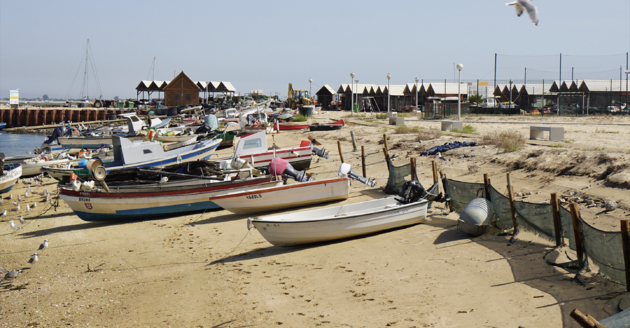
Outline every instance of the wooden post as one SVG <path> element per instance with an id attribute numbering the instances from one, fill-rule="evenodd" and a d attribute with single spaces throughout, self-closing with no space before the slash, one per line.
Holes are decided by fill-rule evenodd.
<path id="1" fill-rule="evenodd" d="M 357 147 L 356 142 L 355 135 L 354 131 L 351 131 L 351 136 L 353 147 L 353 152 L 356 151 L 357 151 Z"/>
<path id="2" fill-rule="evenodd" d="M 343 156 L 343 153 L 342 153 L 340 141 L 338 140 L 337 142 L 339 154 L 340 158 L 342 163 L 345 163 Z"/>
<path id="3" fill-rule="evenodd" d="M 576 309 L 575 309 L 570 313 L 570 317 L 574 319 L 581 327 L 586 328 L 596 328 L 603 327 L 602 325 L 590 316 L 585 315 L 580 311 Z"/>
<path id="4" fill-rule="evenodd" d="M 383 134 L 384 146 L 387 150 L 388 149 L 387 138 L 386 134 Z"/>
<path id="5" fill-rule="evenodd" d="M 518 227 L 518 223 L 516 217 L 516 211 L 514 203 L 514 195 L 513 188 L 511 184 L 510 175 L 508 172 L 506 176 L 507 180 L 507 183 L 508 193 L 510 204 L 512 223 L 513 221 L 514 232 L 516 232 Z M 488 189 L 489 191 L 489 187 L 485 187 Z M 488 180 L 488 184 L 489 186 L 489 182 Z"/>
<path id="6" fill-rule="evenodd" d="M 490 180 L 487 173 L 485 173 L 483 174 L 484 184 L 484 190 L 486 195 L 486 199 L 490 201 Z"/>
<path id="7" fill-rule="evenodd" d="M 383 150 L 386 161 L 388 168 L 389 170 L 389 162 L 390 158 L 388 153 L 387 148 L 384 147 Z"/>
<path id="8" fill-rule="evenodd" d="M 556 241 L 556 247 L 563 246 L 562 233 L 561 218 L 560 220 L 559 206 L 557 196 L 557 194 L 552 192 L 550 201 L 552 206 L 553 219 L 554 223 L 554 229 Z"/>
<path id="9" fill-rule="evenodd" d="M 411 181 L 416 180 L 415 172 L 416 164 L 416 159 L 415 157 L 411 157 L 410 160 Z"/>
<path id="10" fill-rule="evenodd" d="M 584 252 L 583 235 L 582 228 L 580 222 L 580 216 L 577 203 L 571 203 L 570 208 L 575 239 L 579 264 L 579 267 L 582 268 L 584 264 Z"/>
<path id="11" fill-rule="evenodd" d="M 621 231 L 624 259 L 625 265 L 626 285 L 627 291 L 630 291 L 630 240 L 629 236 L 630 232 L 630 228 L 629 221 L 626 219 L 621 220 Z"/>
<path id="12" fill-rule="evenodd" d="M 362 170 L 363 176 L 367 178 L 366 167 L 365 157 L 364 146 L 361 146 L 361 150 L 362 164 Z"/>
<path id="13" fill-rule="evenodd" d="M 435 161 L 432 161 L 432 166 L 433 180 L 433 184 L 434 184 L 438 182 L 438 173 L 437 166 Z"/>

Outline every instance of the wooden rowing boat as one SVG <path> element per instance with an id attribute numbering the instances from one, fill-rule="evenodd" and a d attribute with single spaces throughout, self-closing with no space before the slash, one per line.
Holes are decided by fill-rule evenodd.
<path id="1" fill-rule="evenodd" d="M 345 123 L 343 119 L 333 123 L 317 123 L 309 125 L 310 132 L 311 131 L 325 131 L 338 130 L 342 128 L 345 124 Z"/>
<path id="2" fill-rule="evenodd" d="M 179 180 L 162 184 L 138 185 L 125 185 L 117 187 L 109 187 L 110 192 L 105 192 L 104 188 L 98 187 L 91 191 L 74 191 L 68 186 L 60 187 L 60 198 L 64 200 L 80 219 L 87 221 L 133 221 L 151 219 L 158 217 L 169 217 L 191 213 L 221 209 L 218 205 L 210 200 L 213 196 L 232 191 L 244 191 L 256 188 L 276 186 L 283 181 L 273 181 L 270 175 L 257 178 L 240 179 L 220 182 L 204 179 Z"/>
<path id="3" fill-rule="evenodd" d="M 255 227 L 267 241 L 274 245 L 281 246 L 287 246 L 328 241 L 363 235 L 424 222 L 427 214 L 427 199 L 408 204 L 401 204 L 394 196 L 380 199 L 307 211 L 290 213 L 261 217 L 256 217 L 248 219 L 248 227 Z"/>
<path id="4" fill-rule="evenodd" d="M 254 190 L 234 192 L 216 196 L 208 199 L 221 207 L 236 214 L 245 214 L 260 213 L 280 210 L 290 208 L 340 200 L 348 199 L 350 178 L 331 178 L 266 188 L 254 189 Z"/>

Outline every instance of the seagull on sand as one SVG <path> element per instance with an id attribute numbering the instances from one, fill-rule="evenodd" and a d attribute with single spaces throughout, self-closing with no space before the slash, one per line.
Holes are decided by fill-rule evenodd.
<path id="1" fill-rule="evenodd" d="M 14 224 L 13 220 L 10 220 L 10 224 L 11 228 L 12 228 L 16 230 L 21 229 L 23 228 Z"/>
<path id="2" fill-rule="evenodd" d="M 22 199 L 20 195 L 19 194 L 17 199 L 19 203 L 20 201 L 21 203 Z"/>
<path id="3" fill-rule="evenodd" d="M 14 205 L 16 206 L 20 203 L 16 201 L 11 203 Z"/>
<path id="4" fill-rule="evenodd" d="M 26 222 L 23 217 L 23 215 L 20 215 L 19 220 L 19 221 L 21 224 L 25 224 Z"/>
<path id="5" fill-rule="evenodd" d="M 29 204 L 26 204 L 26 208 L 27 212 L 30 212 L 31 210 Z"/>
<path id="6" fill-rule="evenodd" d="M 33 264 L 34 264 L 38 261 L 38 257 L 37 253 L 34 253 L 30 259 L 29 259 L 28 263 Z"/>
<path id="7" fill-rule="evenodd" d="M 3 204 L 3 198 L 0 194 L 0 204 Z"/>
<path id="8" fill-rule="evenodd" d="M 534 5 L 530 4 L 531 0 L 519 0 L 509 3 L 505 4 L 507 5 L 511 5 L 515 6 L 517 16 L 521 16 L 524 10 L 526 10 L 529 16 L 533 23 L 537 26 L 538 22 L 538 14 L 537 9 Z"/>
<path id="9" fill-rule="evenodd" d="M 15 208 L 11 209 L 11 211 L 19 211 L 20 209 L 20 204 L 18 203 Z"/>
<path id="10" fill-rule="evenodd" d="M 6 215 L 7 211 L 5 208 L 0 216 L 6 216 L 7 214 Z"/>
<path id="11" fill-rule="evenodd" d="M 18 275 L 22 273 L 22 271 L 20 270 L 12 270 L 8 272 L 0 282 L 1 282 L 8 279 L 15 279 Z"/>
<path id="12" fill-rule="evenodd" d="M 31 208 L 36 208 L 37 207 L 37 203 L 35 201 L 32 206 L 31 204 Z"/>
<path id="13" fill-rule="evenodd" d="M 12 199 L 12 194 L 10 194 L 8 198 L 9 200 Z"/>
<path id="14" fill-rule="evenodd" d="M 40 245 L 38 249 L 38 250 L 42 250 L 48 247 L 48 241 L 46 238 L 42 244 L 40 244 Z"/>

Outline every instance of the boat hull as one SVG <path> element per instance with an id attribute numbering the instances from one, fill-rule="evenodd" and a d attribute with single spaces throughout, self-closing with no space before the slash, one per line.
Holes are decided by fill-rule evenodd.
<path id="1" fill-rule="evenodd" d="M 109 137 L 62 137 L 58 138 L 59 145 L 65 149 L 72 149 L 76 148 L 87 149 L 100 149 L 104 145 L 111 147 L 113 142 L 111 136 Z M 131 141 L 142 140 L 145 136 L 139 135 L 137 136 L 124 137 Z"/>
<path id="2" fill-rule="evenodd" d="M 349 178 L 334 178 L 293 184 L 274 187 L 257 189 L 244 192 L 236 192 L 218 196 L 209 199 L 221 207 L 236 214 L 247 214 L 267 212 L 315 204 L 347 199 L 349 192 Z"/>
<path id="3" fill-rule="evenodd" d="M 306 147 L 298 147 L 290 149 L 286 149 L 276 150 L 275 157 L 281 158 L 286 160 L 297 170 L 306 170 L 310 167 L 312 158 L 312 149 L 307 145 Z M 268 152 L 251 155 L 244 155 L 239 157 L 244 160 L 245 160 L 254 167 L 261 167 L 268 166 L 271 161 L 274 157 L 273 151 L 268 151 Z M 231 157 L 227 158 L 221 158 L 216 161 L 230 161 Z"/>
<path id="4" fill-rule="evenodd" d="M 0 194 L 9 192 L 14 186 L 17 181 L 22 175 L 22 165 L 7 165 L 4 167 L 15 167 L 7 171 L 5 168 L 4 174 L 0 177 Z"/>
<path id="5" fill-rule="evenodd" d="M 138 192 L 137 190 L 130 190 L 121 192 L 111 188 L 112 193 L 94 192 L 77 192 L 67 189 L 60 189 L 60 198 L 64 200 L 80 219 L 87 221 L 133 221 L 167 217 L 220 209 L 221 207 L 208 199 L 216 195 L 232 191 L 248 190 L 265 186 L 274 186 L 282 182 L 272 181 L 270 176 L 265 178 L 251 179 L 234 182 L 228 182 L 208 183 L 195 187 L 184 185 L 180 182 L 176 182 L 175 190 L 167 191 Z M 165 188 L 157 187 L 158 191 Z"/>
<path id="6" fill-rule="evenodd" d="M 253 225 L 267 241 L 276 246 L 290 246 L 349 238 L 416 224 L 424 222 L 426 218 L 428 204 L 426 200 L 415 203 L 403 205 L 398 204 L 394 197 L 390 197 L 376 200 L 303 212 L 292 213 L 251 219 Z M 299 217 L 299 220 L 291 220 L 291 218 Z"/>

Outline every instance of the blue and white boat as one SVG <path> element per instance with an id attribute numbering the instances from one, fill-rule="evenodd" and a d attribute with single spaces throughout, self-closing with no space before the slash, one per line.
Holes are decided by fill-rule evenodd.
<path id="1" fill-rule="evenodd" d="M 13 187 L 22 174 L 22 168 L 20 164 L 7 164 L 2 166 L 3 169 L 0 175 L 0 194 L 6 193 L 10 191 Z M 0 154 L 0 158 L 4 157 L 4 154 Z M 4 163 L 1 159 L 0 163 Z"/>
<path id="2" fill-rule="evenodd" d="M 7 124 L 3 122 L 1 123 L 0 124 L 0 130 L 3 130 L 6 126 Z"/>
<path id="3" fill-rule="evenodd" d="M 221 139 L 211 140 L 206 140 L 190 145 L 168 151 L 164 151 L 161 143 L 154 141 L 131 141 L 125 138 L 114 136 L 112 139 L 114 150 L 114 161 L 103 165 L 108 173 L 112 170 L 125 168 L 146 167 L 163 167 L 170 164 L 189 162 L 200 160 L 209 159 L 221 142 Z"/>

